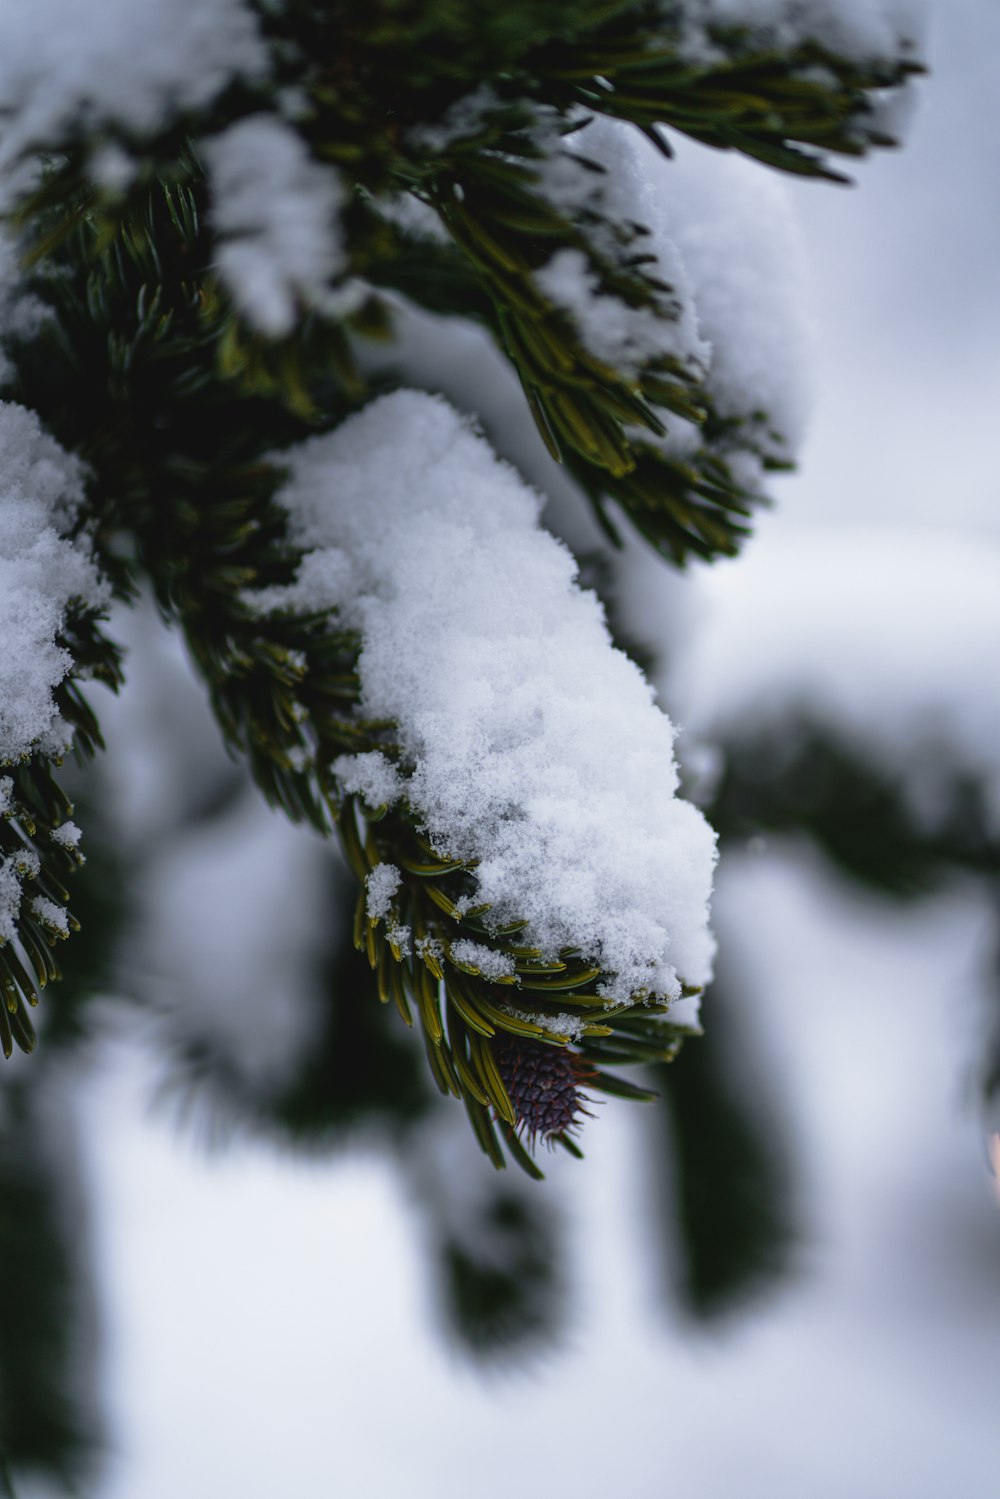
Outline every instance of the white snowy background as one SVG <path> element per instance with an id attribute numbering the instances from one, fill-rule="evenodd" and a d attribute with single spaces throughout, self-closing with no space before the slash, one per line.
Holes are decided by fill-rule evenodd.
<path id="1" fill-rule="evenodd" d="M 442 1341 L 415 1221 L 402 1181 L 375 1147 L 306 1161 L 240 1139 L 215 1152 L 153 1099 L 161 1075 L 138 1039 L 109 1041 L 85 1082 L 62 1079 L 78 1119 L 104 1325 L 100 1397 L 108 1413 L 110 1453 L 96 1499 L 335 1496 L 566 1494 L 830 1499 L 994 1499 L 1000 1467 L 996 1364 L 1000 1335 L 1000 1196 L 990 1172 L 972 1078 L 991 958 L 989 913 L 962 886 L 908 910 L 849 888 L 803 850 L 774 843 L 723 861 L 716 900 L 733 964 L 748 972 L 760 1009 L 748 1020 L 780 1090 L 803 1186 L 804 1238 L 794 1277 L 761 1303 L 705 1334 L 665 1308 L 651 1255 L 641 1110 L 608 1102 L 585 1133 L 586 1164 L 557 1160 L 543 1190 L 557 1195 L 572 1220 L 574 1313 L 564 1345 L 516 1371 L 477 1373 Z M 943 713 L 979 758 L 996 745 L 1000 564 L 996 415 L 1000 398 L 1000 143 L 993 90 L 1000 37 L 996 0 L 936 0 L 926 50 L 931 64 L 905 150 L 858 168 L 856 190 L 795 184 L 815 314 L 815 408 L 798 475 L 777 485 L 779 504 L 742 560 L 696 574 L 664 612 L 688 622 L 691 660 L 720 661 L 689 710 L 712 718 L 714 700 L 808 679 L 871 730 L 872 744 L 906 746 L 908 703 Z M 262 1026 L 297 946 L 293 927 L 261 972 L 253 937 L 276 904 L 307 926 L 323 916 L 290 903 L 283 871 L 301 868 L 301 839 L 252 803 L 236 808 L 226 837 L 166 853 L 149 901 L 168 914 L 145 953 L 157 971 L 183 946 L 193 970 L 214 963 L 220 1026 L 236 995 Z M 173 806 L 192 766 L 219 752 L 175 652 L 146 642 L 161 664 L 108 721 L 124 793 L 122 820 L 136 838 L 160 837 L 156 808 Z M 228 956 L 205 949 L 207 909 L 226 928 Z M 283 1045 L 308 1044 L 309 995 Z M 635 561 L 636 596 L 649 596 L 651 564 Z M 803 589 L 801 568 L 823 569 L 825 585 Z M 251 1044 L 242 1062 L 249 1071 L 265 1065 Z"/>

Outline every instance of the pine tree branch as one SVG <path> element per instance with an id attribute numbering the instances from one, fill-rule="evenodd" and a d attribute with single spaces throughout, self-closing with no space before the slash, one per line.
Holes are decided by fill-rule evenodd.
<path id="1" fill-rule="evenodd" d="M 577 1099 L 578 1084 L 641 1095 L 604 1066 L 670 1058 L 684 1032 L 656 1016 L 667 1003 L 639 989 L 628 1007 L 609 1003 L 600 966 L 573 946 L 548 956 L 518 938 L 526 922 L 497 923 L 476 897 L 475 861 L 435 852 L 411 803 L 361 809 L 333 769 L 339 756 L 378 755 L 406 781 L 410 772 L 393 724 L 363 716 L 358 668 L 360 638 L 328 613 L 257 609 L 252 597 L 288 588 L 303 562 L 274 500 L 283 478 L 275 451 L 337 426 L 372 395 L 352 356 L 356 340 L 387 334 L 386 304 L 360 280 L 417 294 L 435 309 L 482 320 L 516 368 L 543 439 L 570 468 L 611 531 L 610 499 L 674 561 L 735 551 L 758 494 L 736 479 L 729 458 L 750 453 L 764 470 L 777 464 L 764 417 L 720 418 L 696 354 L 680 336 L 685 308 L 648 247 L 649 226 L 600 196 L 614 172 L 568 138 L 599 114 L 635 127 L 663 147 L 661 124 L 790 170 L 831 177 L 821 152 L 855 154 L 883 141 L 868 99 L 916 70 L 907 57 L 860 64 L 809 42 L 778 54 L 742 28 L 709 28 L 702 50 L 688 48 L 681 9 L 648 4 L 516 4 L 487 22 L 462 4 L 338 5 L 297 1 L 260 10 L 273 71 L 218 96 L 209 113 L 177 116 L 141 140 L 118 132 L 135 160 L 131 179 L 110 191 L 89 179 L 92 142 L 78 133 L 41 144 L 67 147 L 19 209 L 19 227 L 33 270 L 29 287 L 53 315 L 12 350 L 13 393 L 93 469 L 90 501 L 103 568 L 122 598 L 145 571 L 165 617 L 181 626 L 229 745 L 244 754 L 263 793 L 291 817 L 339 834 L 359 886 L 354 941 L 372 965 L 379 997 L 420 1030 L 437 1087 L 465 1100 L 479 1143 L 498 1166 L 507 1154 L 534 1172 L 518 1131 L 572 1145 L 573 1108 L 562 1124 L 511 1099 L 547 1066 L 545 1085 Z M 312 311 L 307 288 L 295 282 L 292 330 L 262 332 L 243 311 L 220 258 L 220 220 L 210 178 L 221 132 L 264 108 L 280 109 L 294 85 L 296 146 L 309 170 L 337 168 L 354 189 L 340 215 L 345 268 L 336 274 L 341 300 Z M 388 228 L 379 206 L 402 192 L 436 216 L 450 248 L 419 253 Z M 568 274 L 616 313 L 612 347 L 587 327 L 587 307 L 560 290 Z M 21 787 L 16 839 L 46 812 L 54 791 L 38 778 Z M 399 872 L 399 885 L 385 909 L 370 903 L 372 877 L 385 865 Z M 82 747 L 97 729 L 71 683 L 64 696 Z M 23 938 L 42 977 L 48 961 L 27 918 Z M 13 967 L 13 992 L 33 1001 L 32 977 Z M 568 200 L 553 189 L 552 171 L 576 173 Z M 699 429 L 695 445 L 670 446 L 684 427 Z M 284 142 L 291 127 L 271 118 Z"/>
<path id="2" fill-rule="evenodd" d="M 12 763 L 1 765 L 0 870 L 5 918 L 11 929 L 0 938 L 0 1048 L 8 1059 L 15 1044 L 26 1053 L 34 1048 L 36 1036 L 28 1011 L 36 1006 L 46 985 L 63 977 L 53 949 L 80 927 L 69 907 L 71 878 L 85 861 L 77 845 L 79 832 L 71 823 L 74 807 L 58 781 L 59 752 L 39 746 Z M 71 745 L 79 762 L 87 762 L 103 744 L 96 717 L 79 683 L 96 680 L 116 691 L 121 683 L 120 652 L 99 630 L 100 612 L 80 606 L 71 608 L 55 644 L 70 654 L 73 667 L 52 694 L 61 736 Z"/>
<path id="3" fill-rule="evenodd" d="M 60 274 L 38 278 L 37 293 L 51 299 L 55 315 L 47 339 L 58 339 L 60 359 L 48 358 L 44 339 L 20 357 L 18 394 L 40 410 L 61 440 L 81 447 L 95 472 L 94 496 L 103 534 L 131 534 L 138 564 L 150 575 L 164 615 L 180 624 L 229 744 L 246 755 L 253 775 L 269 800 L 326 833 L 336 827 L 360 886 L 354 936 L 374 969 L 379 997 L 420 1028 L 438 1088 L 466 1098 L 476 1117 L 477 1135 L 495 1161 L 501 1152 L 493 1118 L 520 1125 L 492 1051 L 499 1032 L 582 1058 L 588 1084 L 621 1092 L 625 1086 L 595 1063 L 624 1064 L 672 1054 L 680 1031 L 663 1021 L 650 1030 L 647 1016 L 667 1005 L 637 994 L 640 1017 L 618 1008 L 610 1022 L 599 967 L 568 949 L 553 963 L 518 942 L 518 922 L 494 932 L 482 907 L 470 909 L 473 867 L 437 857 L 407 810 L 362 816 L 355 801 L 345 798 L 330 767 L 338 754 L 376 752 L 399 759 L 391 727 L 358 717 L 357 639 L 323 616 L 280 614 L 262 618 L 248 601 L 248 591 L 287 584 L 301 558 L 286 542 L 272 495 L 282 475 L 265 457 L 258 423 L 259 373 L 227 359 L 233 314 L 201 289 L 197 268 L 208 257 L 195 191 L 163 186 L 151 198 L 141 219 L 123 218 L 109 242 L 107 227 L 82 216 L 60 246 Z M 402 885 L 390 924 L 366 915 L 364 885 L 374 868 L 388 862 L 402 870 Z M 512 977 L 493 980 L 454 952 L 462 935 L 493 953 Z M 324 368 L 323 381 L 307 387 L 311 405 L 351 399 Z M 304 417 L 288 402 L 285 432 L 300 436 Z M 392 933 L 403 923 L 414 933 L 413 946 L 405 952 Z M 509 1135 L 504 1142 L 516 1159 L 527 1159 Z M 558 1016 L 571 1017 L 571 1031 L 559 1031 Z M 612 1052 L 598 1044 L 613 1033 L 617 1043 Z M 274 409 L 265 438 L 275 440 Z"/>

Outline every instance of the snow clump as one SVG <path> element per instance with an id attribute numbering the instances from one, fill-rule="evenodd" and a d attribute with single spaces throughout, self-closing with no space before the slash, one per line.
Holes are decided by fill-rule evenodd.
<path id="1" fill-rule="evenodd" d="M 547 156 L 541 171 L 541 189 L 579 226 L 596 254 L 613 262 L 638 250 L 654 259 L 650 273 L 670 290 L 657 292 L 652 306 L 633 307 L 603 289 L 582 250 L 561 249 L 533 275 L 540 292 L 571 317 L 587 351 L 633 380 L 658 360 L 673 359 L 703 385 L 719 417 L 746 425 L 745 442 L 730 445 L 726 456 L 741 482 L 754 491 L 763 485 L 762 457 L 790 460 L 802 440 L 809 403 L 809 322 L 801 240 L 784 185 L 769 178 L 744 158 L 724 156 L 683 139 L 672 140 L 674 158 L 666 161 L 640 134 L 620 121 L 597 120 L 565 140 L 542 121 L 535 139 Z M 671 412 L 661 412 L 667 435 L 629 427 L 631 440 L 684 459 L 701 447 L 699 428 Z M 645 230 L 634 239 L 618 238 L 629 224 Z M 587 161 L 604 169 L 594 173 Z"/>
<path id="2" fill-rule="evenodd" d="M 664 292 L 650 285 L 651 305 L 635 307 L 601 288 L 601 281 L 582 250 L 561 249 L 533 274 L 535 283 L 546 298 L 572 318 L 585 348 L 595 357 L 619 369 L 626 378 L 635 379 L 644 365 L 670 357 L 696 374 L 707 366 L 709 350 L 699 334 L 691 286 L 673 240 L 664 230 L 662 212 L 652 192 L 641 139 L 629 125 L 603 119 L 591 119 L 586 129 L 564 139 L 552 121 L 541 115 L 535 135 L 537 145 L 546 155 L 538 167 L 542 192 L 564 215 L 577 222 L 590 249 L 602 260 L 627 270 L 637 253 L 654 258 L 649 273 L 670 290 Z"/>
<path id="3" fill-rule="evenodd" d="M 155 129 L 172 113 L 206 107 L 235 77 L 259 77 L 266 69 L 266 55 L 252 10 L 241 0 L 64 0 L 3 0 L 0 10 L 0 170 L 8 170 L 30 150 L 56 146 L 75 126 L 113 125 L 138 133 Z"/>
<path id="4" fill-rule="evenodd" d="M 32 850 L 22 849 L 0 859 L 0 945 L 17 940 L 18 928 L 24 881 L 37 879 L 40 869 L 40 857 Z"/>
<path id="5" fill-rule="evenodd" d="M 634 380 L 644 366 L 664 354 L 670 322 L 668 315 L 661 315 L 650 306 L 632 307 L 620 298 L 603 291 L 600 277 L 583 252 L 576 249 L 562 249 L 534 274 L 534 282 L 550 302 L 570 315 L 585 347 L 594 357 Z"/>
<path id="6" fill-rule="evenodd" d="M 59 846 L 68 850 L 73 850 L 78 848 L 82 836 L 81 829 L 70 820 L 51 830 L 50 836 L 53 842 Z"/>
<path id="7" fill-rule="evenodd" d="M 525 941 L 552 957 L 564 946 L 576 947 L 605 970 L 605 994 L 623 1003 L 639 990 L 676 998 L 683 982 L 700 985 L 710 977 L 713 944 L 707 924 L 716 839 L 699 811 L 678 797 L 673 729 L 636 666 L 612 645 L 598 598 L 577 587 L 573 557 L 538 526 L 539 499 L 447 402 L 424 393 L 401 391 L 377 400 L 336 429 L 281 456 L 288 478 L 278 497 L 287 512 L 289 540 L 307 554 L 296 582 L 257 598 L 261 610 L 330 608 L 363 642 L 359 662 L 362 716 L 395 721 L 406 799 L 441 858 L 475 862 L 476 903 L 489 903 L 495 925 L 526 919 Z M 358 784 L 356 757 L 343 756 L 333 766 L 345 786 Z"/>
<path id="8" fill-rule="evenodd" d="M 683 139 L 673 139 L 674 158 L 667 161 L 639 136 L 631 144 L 646 186 L 649 220 L 655 244 L 668 240 L 679 260 L 705 352 L 705 387 L 720 418 L 750 425 L 755 446 L 768 456 L 782 461 L 794 457 L 804 438 L 811 401 L 811 358 L 812 326 L 802 237 L 785 184 L 739 155 L 724 155 Z M 763 471 L 757 467 L 740 475 L 751 489 L 763 484 Z"/>
<path id="9" fill-rule="evenodd" d="M 258 330 L 272 336 L 287 335 L 295 325 L 297 299 L 320 309 L 331 295 L 329 283 L 346 265 L 337 216 L 346 196 L 336 169 L 313 160 L 298 133 L 275 115 L 261 114 L 240 121 L 202 144 L 212 196 L 212 221 L 221 241 L 216 252 L 216 267 L 239 309 Z"/>
<path id="10" fill-rule="evenodd" d="M 711 63 L 720 53 L 709 35 L 714 27 L 740 27 L 748 30 L 757 46 L 789 51 L 804 43 L 815 43 L 838 55 L 860 63 L 895 57 L 913 49 L 922 34 L 925 0 L 686 0 L 680 20 L 684 55 L 695 63 Z"/>
<path id="11" fill-rule="evenodd" d="M 68 748 L 68 729 L 58 713 L 52 693 L 73 666 L 70 652 L 56 642 L 71 602 L 79 601 L 91 608 L 104 607 L 109 596 L 83 540 L 67 538 L 83 496 L 83 465 L 44 432 L 35 414 L 15 404 L 0 403 L 0 704 L 0 764 L 17 762 L 36 750 L 58 756 Z"/>
<path id="12" fill-rule="evenodd" d="M 454 962 L 462 966 L 475 969 L 485 977 L 493 980 L 512 979 L 515 974 L 515 964 L 513 958 L 486 945 L 469 939 L 461 939 L 451 945 L 450 954 Z"/>
<path id="13" fill-rule="evenodd" d="M 397 867 L 389 863 L 380 863 L 374 866 L 367 877 L 366 884 L 367 896 L 366 909 L 368 917 L 373 920 L 380 920 L 389 915 L 392 900 L 401 885 L 401 874 Z"/>

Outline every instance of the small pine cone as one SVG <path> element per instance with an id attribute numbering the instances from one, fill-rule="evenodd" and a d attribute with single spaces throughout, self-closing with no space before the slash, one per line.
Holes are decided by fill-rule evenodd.
<path id="1" fill-rule="evenodd" d="M 499 1031 L 492 1042 L 493 1055 L 516 1114 L 518 1134 L 524 1133 L 533 1148 L 539 1136 L 548 1142 L 563 1132 L 574 1128 L 580 1115 L 588 1112 L 583 1105 L 588 1101 L 578 1090 L 588 1074 L 588 1066 L 579 1055 L 562 1046 L 550 1045 Z"/>

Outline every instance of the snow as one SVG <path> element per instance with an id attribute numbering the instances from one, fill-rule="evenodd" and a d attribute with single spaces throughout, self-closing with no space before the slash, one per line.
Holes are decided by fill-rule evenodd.
<path id="1" fill-rule="evenodd" d="M 475 969 L 487 979 L 500 980 L 515 977 L 515 964 L 511 957 L 483 944 L 464 938 L 450 945 L 450 955 L 453 961 L 459 965 Z"/>
<path id="2" fill-rule="evenodd" d="M 404 784 L 399 774 L 388 758 L 379 751 L 339 757 L 333 764 L 344 794 L 360 796 L 372 811 L 398 801 L 404 790 Z M 274 600 L 275 607 L 281 607 L 282 597 L 279 590 Z"/>
<path id="3" fill-rule="evenodd" d="M 71 601 L 80 600 L 91 607 L 103 607 L 108 597 L 84 541 L 73 541 L 61 534 L 70 527 L 83 496 L 83 465 L 46 434 L 35 414 L 11 403 L 0 403 L 0 636 L 4 647 L 0 657 L 0 763 L 13 763 L 37 749 L 57 755 L 66 752 L 67 734 L 51 693 L 72 668 L 72 657 L 56 640 Z"/>
<path id="4" fill-rule="evenodd" d="M 670 322 L 651 307 L 632 307 L 619 297 L 603 292 L 601 279 L 581 250 L 562 249 L 534 274 L 535 284 L 553 305 L 569 313 L 585 348 L 599 360 L 635 381 L 643 367 L 663 354 L 670 344 L 664 325 Z"/>
<path id="5" fill-rule="evenodd" d="M 21 848 L 12 854 L 0 858 L 0 945 L 15 941 L 18 935 L 18 920 L 20 913 L 24 881 L 37 879 L 40 869 L 40 858 L 34 851 Z M 58 922 L 59 908 L 53 906 Z"/>
<path id="6" fill-rule="evenodd" d="M 439 121 L 412 126 L 407 133 L 408 144 L 419 151 L 440 154 L 459 141 L 468 140 L 479 134 L 491 112 L 504 107 L 492 84 L 482 84 L 455 101 Z"/>
<path id="7" fill-rule="evenodd" d="M 406 771 L 406 797 L 442 857 L 475 862 L 476 903 L 489 903 L 494 923 L 528 920 L 526 940 L 553 956 L 563 946 L 577 947 L 609 972 L 608 997 L 623 1002 L 638 989 L 677 997 L 681 983 L 703 984 L 711 971 L 712 944 L 706 917 L 715 854 L 713 835 L 698 811 L 677 797 L 672 728 L 635 665 L 611 646 L 601 606 L 575 584 L 572 556 L 537 526 L 539 500 L 444 401 L 420 392 L 398 392 L 373 403 L 339 428 L 281 456 L 290 478 L 279 493 L 292 543 L 310 553 L 301 584 L 267 592 L 259 607 L 338 610 L 340 625 L 361 632 L 361 710 L 366 718 L 394 720 Z"/>
<path id="8" fill-rule="evenodd" d="M 367 902 L 366 907 L 368 917 L 372 920 L 379 920 L 388 916 L 391 909 L 391 903 L 402 882 L 402 877 L 398 868 L 390 863 L 379 863 L 373 867 L 366 879 Z"/>
<path id="9" fill-rule="evenodd" d="M 785 184 L 744 158 L 712 151 L 681 138 L 671 141 L 675 155 L 668 161 L 634 129 L 617 121 L 597 120 L 565 140 L 542 123 L 536 143 L 549 154 L 539 173 L 543 192 L 577 223 L 597 254 L 614 262 L 639 251 L 656 259 L 649 273 L 669 286 L 670 294 L 656 293 L 652 307 L 634 308 L 603 289 L 582 250 L 561 249 L 533 275 L 537 286 L 552 303 L 570 314 L 588 351 L 632 380 L 656 359 L 673 358 L 701 380 L 719 417 L 746 424 L 744 432 L 728 444 L 727 458 L 740 466 L 737 477 L 750 489 L 762 488 L 761 457 L 791 460 L 802 440 L 809 403 L 808 363 L 810 336 L 802 249 Z M 690 456 L 702 443 L 698 428 L 670 413 L 663 413 L 666 436 L 630 427 L 631 439 L 680 457 Z M 586 159 L 605 167 L 603 174 L 585 168 Z M 645 234 L 629 233 L 629 225 L 641 225 Z"/>
<path id="10" fill-rule="evenodd" d="M 31 880 L 37 879 L 41 866 L 40 856 L 33 850 L 23 848 L 18 850 L 11 856 L 15 868 L 22 877 Z"/>
<path id="11" fill-rule="evenodd" d="M 423 1225 L 431 1254 L 456 1250 L 502 1275 L 509 1274 L 512 1265 L 524 1254 L 524 1221 L 543 1225 L 542 1234 L 551 1233 L 551 1216 L 560 1197 L 559 1183 L 550 1179 L 546 1185 L 547 1202 L 541 1203 L 533 1183 L 520 1172 L 505 1172 L 502 1176 L 481 1170 L 478 1144 L 468 1129 L 456 1130 L 448 1103 L 433 1109 L 412 1132 L 406 1148 L 406 1169 L 416 1207 L 425 1221 Z M 534 1289 L 533 1299 L 545 1297 L 551 1306 L 560 1291 L 551 1281 Z M 513 1215 L 498 1210 L 501 1204 L 522 1209 Z"/>
<path id="12" fill-rule="evenodd" d="M 414 946 L 415 953 L 423 960 L 433 965 L 441 966 L 445 957 L 443 946 L 434 936 L 425 935 L 418 938 Z"/>
<path id="13" fill-rule="evenodd" d="M 392 197 L 381 196 L 373 201 L 380 216 L 410 238 L 428 240 L 441 245 L 451 245 L 451 239 L 438 213 L 431 207 L 409 192 L 404 192 Z"/>
<path id="14" fill-rule="evenodd" d="M 65 937 L 69 936 L 69 923 L 66 909 L 43 897 L 35 897 L 32 902 L 31 909 L 35 916 L 47 927 L 60 936 Z"/>
<path id="15" fill-rule="evenodd" d="M 682 139 L 672 140 L 674 159 L 667 161 L 644 139 L 637 143 L 659 234 L 670 237 L 683 265 L 696 309 L 698 332 L 710 349 L 705 385 L 721 418 L 746 419 L 765 412 L 768 430 L 781 436 L 764 444 L 772 457 L 793 457 L 802 440 L 810 404 L 809 367 L 812 341 L 804 251 L 785 182 L 742 157 L 718 153 Z"/>
<path id="16" fill-rule="evenodd" d="M 0 184 L 0 388 L 14 375 L 13 367 L 3 346 L 3 340 L 14 341 L 32 336 L 48 314 L 42 303 L 36 298 L 26 294 L 19 284 L 22 278 L 17 240 L 4 223 L 3 217 L 8 197 Z M 2 130 L 0 130 L 0 150 L 2 150 Z"/>
<path id="17" fill-rule="evenodd" d="M 22 894 L 22 881 L 14 859 L 8 856 L 0 859 L 0 944 L 14 941 L 17 936 L 17 922 L 19 917 Z"/>
<path id="18" fill-rule="evenodd" d="M 159 846 L 205 807 L 221 802 L 232 787 L 233 763 L 224 746 L 202 682 L 196 682 L 179 633 L 166 630 L 151 597 L 145 593 L 132 605 L 115 604 L 110 615 L 107 633 L 125 647 L 126 687 L 120 694 L 103 696 L 100 715 L 107 750 L 95 761 L 89 774 L 100 779 L 102 805 L 114 820 L 114 834 L 137 860 L 145 850 Z"/>
<path id="19" fill-rule="evenodd" d="M 997 660 L 1000 655 L 1000 545 L 994 537 L 973 539 L 943 531 L 844 525 L 789 528 L 764 537 L 737 564 L 716 566 L 699 580 L 699 630 L 672 675 L 670 695 L 687 730 L 709 741 L 737 738 L 796 715 L 821 726 L 899 779 L 919 813 L 932 818 L 944 783 L 957 770 L 970 774 L 987 792 L 994 827 L 1000 830 L 1000 698 L 995 689 Z"/>
<path id="20" fill-rule="evenodd" d="M 637 307 L 602 287 L 597 267 L 580 248 L 562 248 L 532 274 L 535 285 L 552 305 L 571 316 L 584 347 L 596 358 L 620 370 L 632 382 L 644 365 L 669 356 L 696 371 L 707 353 L 698 336 L 686 278 L 670 236 L 661 232 L 661 218 L 650 198 L 641 138 L 631 127 L 610 119 L 590 118 L 585 129 L 566 135 L 566 125 L 588 119 L 584 114 L 564 116 L 544 106 L 532 103 L 536 121 L 527 129 L 539 156 L 526 164 L 538 181 L 537 191 L 575 226 L 596 258 L 635 276 L 634 257 L 639 254 L 653 261 L 648 273 L 666 284 L 668 292 L 648 285 L 649 305 Z M 441 127 L 420 127 L 419 135 L 447 145 L 460 134 L 475 134 L 485 110 L 498 104 L 491 90 L 478 90 L 455 104 Z M 416 216 L 412 209 L 403 217 L 394 207 L 389 213 L 415 232 L 441 233 L 435 215 Z"/>
<path id="21" fill-rule="evenodd" d="M 346 265 L 337 218 L 346 196 L 337 170 L 314 160 L 296 130 L 274 115 L 260 114 L 239 121 L 217 136 L 203 141 L 200 148 L 207 164 L 212 201 L 211 219 L 219 239 L 215 265 L 239 309 L 258 330 L 274 337 L 288 334 L 295 324 L 297 301 L 321 308 L 330 298 L 330 282 Z"/>
<path id="22" fill-rule="evenodd" d="M 246 1086 L 268 1096 L 297 1074 L 320 1025 L 324 1000 L 322 964 L 330 946 L 333 851 L 317 837 L 291 824 L 263 804 L 256 790 L 248 787 L 225 814 L 208 821 L 201 818 L 157 841 L 139 883 L 140 922 L 124 959 L 124 972 L 138 977 L 142 995 L 162 1024 L 167 1042 L 207 1043 Z"/>
<path id="23" fill-rule="evenodd" d="M 138 132 L 153 131 L 174 113 L 206 107 L 235 77 L 254 78 L 264 73 L 266 57 L 251 8 L 241 0 L 52 0 L 3 0 L 0 10 L 0 170 L 9 169 L 29 150 L 55 146 L 80 121 L 93 128 L 107 124 Z"/>
<path id="24" fill-rule="evenodd" d="M 584 1034 L 587 1022 L 578 1015 L 572 1015 L 567 1013 L 548 1015 L 520 1010 L 509 1005 L 504 1007 L 512 1017 L 528 1022 L 558 1037 L 568 1036 L 572 1040 L 579 1040 Z M 676 1018 L 672 1012 L 672 1019 Z"/>
<path id="25" fill-rule="evenodd" d="M 68 821 L 53 829 L 50 834 L 52 841 L 61 847 L 68 849 L 77 849 L 81 839 L 81 829 L 71 821 Z"/>
<path id="26" fill-rule="evenodd" d="M 88 163 L 89 176 L 111 197 L 121 196 L 135 179 L 136 163 L 128 153 L 115 142 L 107 142 L 99 145 L 90 152 Z"/>
<path id="27" fill-rule="evenodd" d="M 668 293 L 650 287 L 651 308 L 635 310 L 616 297 L 598 293 L 585 271 L 584 255 L 578 251 L 560 251 L 534 277 L 542 289 L 574 314 L 586 342 L 595 340 L 594 352 L 616 363 L 615 350 L 618 346 L 626 375 L 654 358 L 672 357 L 695 372 L 704 366 L 707 350 L 698 332 L 690 285 L 670 232 L 670 226 L 651 188 L 644 140 L 632 126 L 614 120 L 594 118 L 587 127 L 563 139 L 542 120 L 535 141 L 549 156 L 538 168 L 542 190 L 559 209 L 574 221 L 598 257 L 627 269 L 637 254 L 653 259 L 646 272 L 669 287 Z"/>
<path id="28" fill-rule="evenodd" d="M 684 53 L 697 61 L 710 61 L 718 53 L 707 32 L 714 26 L 749 27 L 759 45 L 789 49 L 805 42 L 816 42 L 839 56 L 861 62 L 894 58 L 902 51 L 912 50 L 923 33 L 924 0 L 686 0 L 683 9 Z"/>

